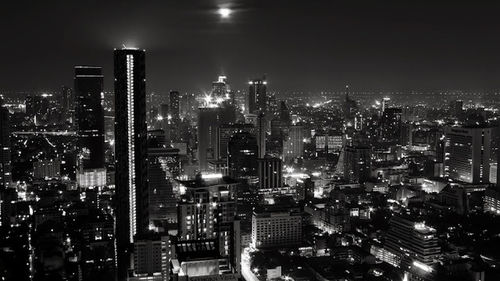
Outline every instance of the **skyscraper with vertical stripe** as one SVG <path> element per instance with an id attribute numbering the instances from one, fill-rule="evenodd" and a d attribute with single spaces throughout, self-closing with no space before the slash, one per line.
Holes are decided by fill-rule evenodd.
<path id="1" fill-rule="evenodd" d="M 115 108 L 115 126 L 116 190 L 116 227 L 118 274 L 118 280 L 125 280 L 130 259 L 131 245 L 134 241 L 134 235 L 146 232 L 148 228 L 148 199 L 147 172 L 147 142 L 145 64 L 145 50 L 126 48 L 114 51 L 114 68 Z"/>

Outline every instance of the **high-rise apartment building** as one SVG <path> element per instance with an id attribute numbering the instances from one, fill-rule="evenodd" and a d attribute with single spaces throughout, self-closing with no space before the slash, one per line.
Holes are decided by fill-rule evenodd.
<path id="1" fill-rule="evenodd" d="M 239 183 L 229 178 L 209 178 L 203 179 L 200 174 L 193 180 L 179 182 L 187 190 L 178 205 L 178 233 L 180 241 L 215 241 L 215 246 L 219 255 L 228 259 L 230 268 L 239 273 L 240 271 L 240 223 L 236 216 L 236 190 Z"/>

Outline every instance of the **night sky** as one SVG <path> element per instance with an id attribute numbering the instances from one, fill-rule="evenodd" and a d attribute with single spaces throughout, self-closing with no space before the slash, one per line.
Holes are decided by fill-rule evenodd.
<path id="1" fill-rule="evenodd" d="M 147 80 L 148 91 L 164 92 L 174 88 L 183 91 L 205 91 L 220 73 L 228 75 L 232 88 L 246 88 L 245 80 L 267 74 L 270 89 L 281 91 L 300 90 L 304 91 L 339 90 L 347 83 L 355 90 L 491 90 L 500 88 L 500 6 L 492 1 L 480 5 L 472 1 L 470 5 L 446 1 L 440 4 L 431 3 L 435 1 L 351 1 L 338 3 L 332 0 L 319 1 L 272 0 L 260 1 L 73 1 L 15 1 L 3 2 L 0 10 L 1 52 L 0 71 L 0 90 L 19 91 L 58 90 L 63 84 L 72 86 L 73 64 L 87 64 L 104 66 L 105 88 L 112 91 L 112 49 L 125 45 L 147 49 Z M 220 6 L 228 7 L 234 10 L 228 19 L 223 19 L 216 13 Z"/>

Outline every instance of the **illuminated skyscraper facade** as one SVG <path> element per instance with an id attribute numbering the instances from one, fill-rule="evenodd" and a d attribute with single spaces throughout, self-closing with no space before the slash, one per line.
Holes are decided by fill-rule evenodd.
<path id="1" fill-rule="evenodd" d="M 12 180 L 12 176 L 11 172 L 12 168 L 11 161 L 11 153 L 10 130 L 9 113 L 7 108 L 0 106 L 0 146 L 1 150 L 0 155 L 0 189 L 7 188 L 10 184 Z M 0 105 L 2 103 L 0 100 Z"/>
<path id="2" fill-rule="evenodd" d="M 171 118 L 174 120 L 178 120 L 180 117 L 180 95 L 178 91 L 170 91 L 169 96 L 169 102 L 170 102 L 169 106 Z"/>
<path id="3" fill-rule="evenodd" d="M 118 262 L 118 279 L 123 280 L 129 266 L 130 247 L 134 240 L 134 235 L 143 233 L 147 231 L 149 222 L 148 209 L 147 158 L 146 96 L 145 73 L 145 51 L 136 49 L 121 49 L 114 51 L 115 101 L 115 124 L 116 190 L 116 230 Z"/>
<path id="4" fill-rule="evenodd" d="M 261 112 L 265 113 L 267 110 L 267 82 L 265 78 L 259 79 L 255 79 L 249 82 L 249 96 L 248 103 L 249 113 L 257 114 L 257 112 Z"/>
<path id="5" fill-rule="evenodd" d="M 491 148 L 492 128 L 472 127 L 447 127 L 445 130 L 445 175 L 455 180 L 471 183 L 489 183 Z"/>

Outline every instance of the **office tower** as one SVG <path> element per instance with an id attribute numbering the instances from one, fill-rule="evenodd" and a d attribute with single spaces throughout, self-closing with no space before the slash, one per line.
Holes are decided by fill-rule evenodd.
<path id="1" fill-rule="evenodd" d="M 171 127 L 170 137 L 172 141 L 173 142 L 179 142 L 181 139 L 181 132 L 180 128 L 181 124 L 180 111 L 180 95 L 178 91 L 171 91 L 169 95 L 170 103 L 169 102 L 170 109 L 169 107 L 170 115 L 168 116 Z"/>
<path id="2" fill-rule="evenodd" d="M 138 235 L 135 242 L 134 240 L 133 277 L 128 280 L 151 280 L 164 281 L 169 280 L 170 266 L 170 256 L 171 248 L 169 236 L 156 233 L 148 233 L 146 234 Z"/>
<path id="3" fill-rule="evenodd" d="M 267 122 L 264 113 L 259 113 L 259 115 L 257 119 L 257 135 L 258 153 L 258 157 L 261 158 L 265 156 L 266 152 L 266 144 L 267 126 Z"/>
<path id="4" fill-rule="evenodd" d="M 480 127 L 445 127 L 445 176 L 455 180 L 470 183 L 489 183 L 489 177 L 491 150 L 491 144 L 492 128 Z"/>
<path id="5" fill-rule="evenodd" d="M 228 144 L 228 159 L 227 157 L 229 175 L 233 178 L 242 178 L 253 177 L 257 176 L 257 168 L 258 148 L 257 142 L 254 136 L 249 133 L 244 132 L 233 135 Z"/>
<path id="6" fill-rule="evenodd" d="M 384 114 L 386 108 L 388 108 L 390 100 L 392 100 L 388 97 L 384 97 L 382 100 L 381 109 L 381 114 L 379 115 L 383 115 L 383 112 Z"/>
<path id="7" fill-rule="evenodd" d="M 354 119 L 357 112 L 357 105 L 356 101 L 350 98 L 349 95 L 349 87 L 350 86 L 346 85 L 345 100 L 344 98 L 343 108 L 344 126 L 347 127 L 353 127 L 354 125 Z"/>
<path id="8" fill-rule="evenodd" d="M 204 180 L 200 174 L 194 180 L 182 181 L 178 182 L 185 187 L 186 191 L 178 205 L 178 234 L 180 243 L 196 243 L 200 242 L 209 243 L 213 243 L 213 250 L 221 257 L 225 259 L 231 273 L 240 273 L 240 225 L 239 221 L 236 217 L 236 192 L 238 183 L 230 178 L 205 178 Z M 199 257 L 200 253 L 191 257 L 193 258 Z"/>
<path id="9" fill-rule="evenodd" d="M 148 211 L 147 156 L 146 98 L 145 71 L 145 51 L 136 49 L 122 49 L 114 51 L 115 101 L 115 132 L 116 184 L 116 231 L 118 263 L 118 280 L 124 280 L 129 266 L 130 245 L 134 242 L 134 235 L 147 231 L 149 222 Z"/>
<path id="10" fill-rule="evenodd" d="M 279 188 L 283 186 L 282 181 L 282 163 L 281 159 L 273 157 L 267 155 L 263 158 L 260 158 L 257 160 L 258 164 L 259 185 L 259 189 L 270 189 Z"/>
<path id="11" fill-rule="evenodd" d="M 180 95 L 178 91 L 170 91 L 169 95 L 169 99 L 170 103 L 169 102 L 170 110 L 170 114 L 172 119 L 174 120 L 178 120 L 180 117 Z"/>
<path id="12" fill-rule="evenodd" d="M 291 125 L 288 130 L 288 135 L 284 141 L 283 146 L 283 153 L 285 161 L 290 161 L 303 155 L 304 147 L 304 127 L 301 125 Z"/>
<path id="13" fill-rule="evenodd" d="M 229 99 L 229 86 L 227 82 L 227 77 L 222 75 L 220 76 L 219 76 L 217 81 L 212 82 L 212 95 L 213 99 L 217 101 L 218 100 L 222 101 L 223 100 Z"/>
<path id="14" fill-rule="evenodd" d="M 383 113 L 381 121 L 382 131 L 382 140 L 388 142 L 401 144 L 401 140 L 402 122 L 401 123 L 402 110 L 399 108 L 386 108 Z"/>
<path id="15" fill-rule="evenodd" d="M 280 104 L 279 116 L 278 116 L 283 126 L 288 126 L 291 124 L 291 120 L 290 111 L 288 107 L 287 106 L 285 101 L 281 101 Z"/>
<path id="16" fill-rule="evenodd" d="M 255 248 L 271 248 L 290 247 L 300 245 L 302 241 L 302 217 L 301 213 L 294 210 L 267 210 L 259 208 L 255 208 L 252 218 L 252 243 Z"/>
<path id="17" fill-rule="evenodd" d="M 248 104 L 247 99 L 248 101 L 248 96 L 246 93 L 246 92 L 238 90 L 239 91 L 233 91 L 234 95 L 234 103 L 239 110 L 240 111 L 243 113 L 247 112 L 248 108 L 247 109 Z"/>
<path id="18" fill-rule="evenodd" d="M 370 177 L 371 171 L 371 150 L 369 147 L 357 146 L 345 146 L 343 165 L 344 163 L 344 178 L 350 183 L 363 183 L 367 181 Z"/>
<path id="19" fill-rule="evenodd" d="M 74 105 L 74 97 L 73 90 L 67 86 L 63 86 L 61 90 L 61 96 L 60 105 L 62 109 L 63 117 L 64 122 L 73 123 Z"/>
<path id="20" fill-rule="evenodd" d="M 268 115 L 274 117 L 278 116 L 279 112 L 279 104 L 276 96 L 276 92 L 270 92 L 268 93 L 267 94 L 267 103 L 266 108 L 267 106 L 267 111 Z"/>
<path id="21" fill-rule="evenodd" d="M 196 115 L 196 111 L 197 105 L 196 107 L 197 102 L 193 93 L 185 93 L 181 95 L 180 104 L 180 114 L 185 118 L 191 118 Z"/>
<path id="22" fill-rule="evenodd" d="M 285 141 L 288 137 L 288 126 L 282 126 L 282 122 L 276 119 L 271 121 L 271 132 L 269 140 L 267 144 L 266 145 L 266 150 L 270 153 L 272 153 L 278 155 L 284 155 L 283 150 L 283 145 Z"/>
<path id="23" fill-rule="evenodd" d="M 402 263 L 417 261 L 426 265 L 430 265 L 437 261 L 441 252 L 441 250 L 438 244 L 438 239 L 436 234 L 436 230 L 426 225 L 422 222 L 417 222 L 397 216 L 393 216 L 389 221 L 390 228 L 386 236 L 385 249 L 393 254 L 392 259 L 389 263 L 398 266 Z M 404 261 L 403 259 L 409 259 L 408 261 Z"/>
<path id="24" fill-rule="evenodd" d="M 198 158 L 200 170 L 205 171 L 208 167 L 207 160 L 215 159 L 216 155 L 217 135 L 217 129 L 220 123 L 219 116 L 219 112 L 220 112 L 218 107 L 199 107 L 198 126 Z"/>
<path id="25" fill-rule="evenodd" d="M 102 168 L 104 168 L 104 112 L 102 104 L 103 102 L 103 81 L 102 68 L 94 66 L 74 66 L 75 75 L 74 80 L 74 85 L 76 101 L 76 108 L 75 113 L 80 153 L 79 162 L 80 160 L 80 170 Z"/>
<path id="26" fill-rule="evenodd" d="M 148 150 L 148 158 L 149 200 L 149 205 L 150 225 L 154 225 L 158 222 L 161 226 L 171 228 L 170 226 L 177 223 L 177 218 L 176 199 L 173 190 L 173 186 L 172 182 L 175 174 L 179 173 L 179 162 L 178 149 L 159 147 L 152 147 L 151 144 Z"/>
<path id="27" fill-rule="evenodd" d="M 256 79 L 249 81 L 249 88 L 248 109 L 248 113 L 256 114 L 263 113 L 267 113 L 267 82 L 265 76 L 261 79 Z"/>
<path id="28" fill-rule="evenodd" d="M 0 101 L 0 146 L 1 150 L 0 155 L 0 190 L 6 188 L 10 187 L 12 180 L 12 175 L 11 152 L 10 131 L 10 127 L 9 112 L 7 108 L 3 106 L 3 101 Z"/>
<path id="29" fill-rule="evenodd" d="M 256 127 L 251 124 L 221 124 L 217 129 L 217 151 L 218 159 L 227 159 L 227 155 L 228 143 L 231 137 L 237 133 L 246 132 L 256 137 Z"/>

